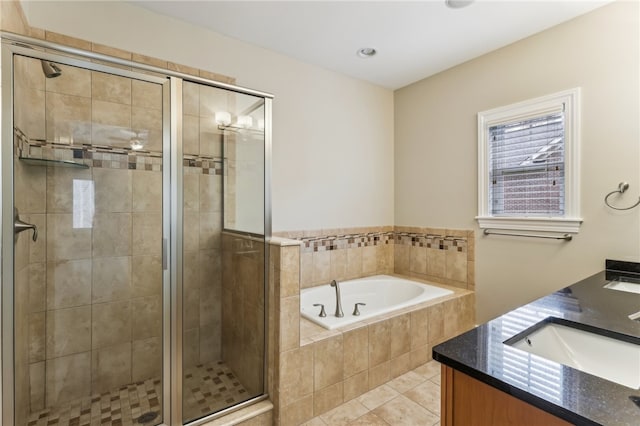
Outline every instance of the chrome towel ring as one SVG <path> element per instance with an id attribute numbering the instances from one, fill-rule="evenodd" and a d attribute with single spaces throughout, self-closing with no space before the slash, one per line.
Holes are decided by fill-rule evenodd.
<path id="1" fill-rule="evenodd" d="M 622 194 L 629 188 L 629 184 L 626 182 L 620 182 L 617 190 L 611 192 L 606 195 L 604 199 L 605 204 L 609 207 L 616 210 L 629 210 L 636 207 L 636 206 L 640 205 L 640 196 L 636 203 L 628 207 L 621 208 L 613 206 L 608 202 L 608 198 L 612 195 L 617 193 Z"/>

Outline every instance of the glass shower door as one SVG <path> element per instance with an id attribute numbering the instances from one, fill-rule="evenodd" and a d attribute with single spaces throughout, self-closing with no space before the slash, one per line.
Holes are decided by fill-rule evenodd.
<path id="1" fill-rule="evenodd" d="M 15 425 L 150 424 L 163 423 L 163 312 L 164 306 L 163 237 L 165 229 L 163 211 L 163 160 L 166 84 L 160 79 L 96 65 L 65 59 L 59 63 L 16 54 L 13 58 L 14 123 L 13 190 L 17 228 L 14 252 L 14 331 Z"/>
<path id="2" fill-rule="evenodd" d="M 265 325 L 264 294 L 265 290 L 264 171 L 264 99 L 185 80 L 183 86 L 182 144 L 183 158 L 183 248 L 182 301 L 182 418 L 185 423 L 205 417 L 261 395 L 264 391 Z"/>

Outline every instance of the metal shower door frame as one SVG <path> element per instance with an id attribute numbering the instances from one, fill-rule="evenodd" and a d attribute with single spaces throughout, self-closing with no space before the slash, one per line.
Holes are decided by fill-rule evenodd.
<path id="1" fill-rule="evenodd" d="M 2 46 L 2 127 L 0 153 L 0 187 L 2 191 L 0 211 L 0 250 L 2 261 L 1 265 L 0 308 L 1 312 L 0 325 L 2 332 L 2 345 L 1 368 L 2 384 L 0 391 L 0 405 L 2 424 L 13 425 L 15 421 L 14 326 L 14 248 L 13 211 L 14 207 L 13 132 L 14 79 L 13 58 L 17 55 L 50 61 L 91 70 L 162 85 L 163 127 L 162 137 L 163 161 L 162 181 L 163 189 L 162 223 L 163 242 L 169 238 L 170 220 L 168 191 L 167 187 L 170 182 L 170 142 L 169 138 L 170 116 L 163 111 L 170 111 L 170 83 L 168 77 L 159 77 L 88 61 L 107 59 L 101 55 L 90 55 L 85 52 L 76 51 L 70 52 L 77 57 L 66 56 L 37 49 L 32 45 L 20 41 L 16 44 L 12 39 L 14 35 L 7 37 L 3 33 Z M 169 289 L 171 283 L 165 259 L 169 256 L 163 245 L 163 282 L 162 286 L 163 306 L 163 369 L 163 375 L 168 371 L 170 359 L 167 349 L 171 341 L 168 326 L 170 308 Z M 170 382 L 168 374 L 163 379 L 163 416 L 165 419 L 171 410 L 169 396 Z M 46 44 L 50 49 L 57 46 Z M 79 59 L 80 55 L 87 58 Z"/>
<path id="2" fill-rule="evenodd" d="M 259 91 L 78 49 L 14 34 L 0 33 L 2 40 L 1 61 L 2 75 L 0 88 L 2 92 L 0 162 L 0 300 L 0 330 L 1 336 L 0 367 L 0 424 L 14 425 L 15 386 L 14 367 L 14 300 L 13 159 L 13 99 L 13 57 L 17 54 L 163 85 L 162 145 L 163 149 L 162 193 L 163 271 L 163 334 L 163 425 L 182 425 L 182 243 L 183 239 L 182 218 L 182 85 L 185 80 L 237 93 L 261 97 L 265 103 L 264 153 L 264 251 L 265 303 L 264 334 L 265 344 L 263 393 L 257 397 L 189 423 L 189 425 L 199 425 L 268 398 L 268 311 L 269 243 L 272 231 L 271 192 L 272 150 L 272 121 L 273 95 Z"/>

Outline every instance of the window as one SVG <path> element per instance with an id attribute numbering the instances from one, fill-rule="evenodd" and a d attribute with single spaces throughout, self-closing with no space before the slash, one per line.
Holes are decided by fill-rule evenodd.
<path id="1" fill-rule="evenodd" d="M 523 102 L 478 113 L 479 161 L 479 213 L 477 219 L 481 228 L 539 231 L 577 232 L 582 221 L 579 217 L 579 88 Z"/>

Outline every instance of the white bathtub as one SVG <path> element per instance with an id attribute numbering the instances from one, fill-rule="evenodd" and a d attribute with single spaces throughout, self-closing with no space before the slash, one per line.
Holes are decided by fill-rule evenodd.
<path id="1" fill-rule="evenodd" d="M 316 287 L 301 290 L 301 316 L 327 329 L 333 329 L 406 307 L 451 294 L 452 291 L 438 287 L 396 277 L 384 275 L 378 275 L 360 279 L 339 282 L 341 292 L 342 308 L 345 316 L 341 318 L 335 317 L 336 303 L 336 296 L 335 289 L 328 284 Z M 353 316 L 355 303 L 366 303 L 366 306 L 359 306 L 360 316 Z M 319 317 L 320 307 L 312 304 L 324 304 L 326 312 L 326 317 Z"/>

